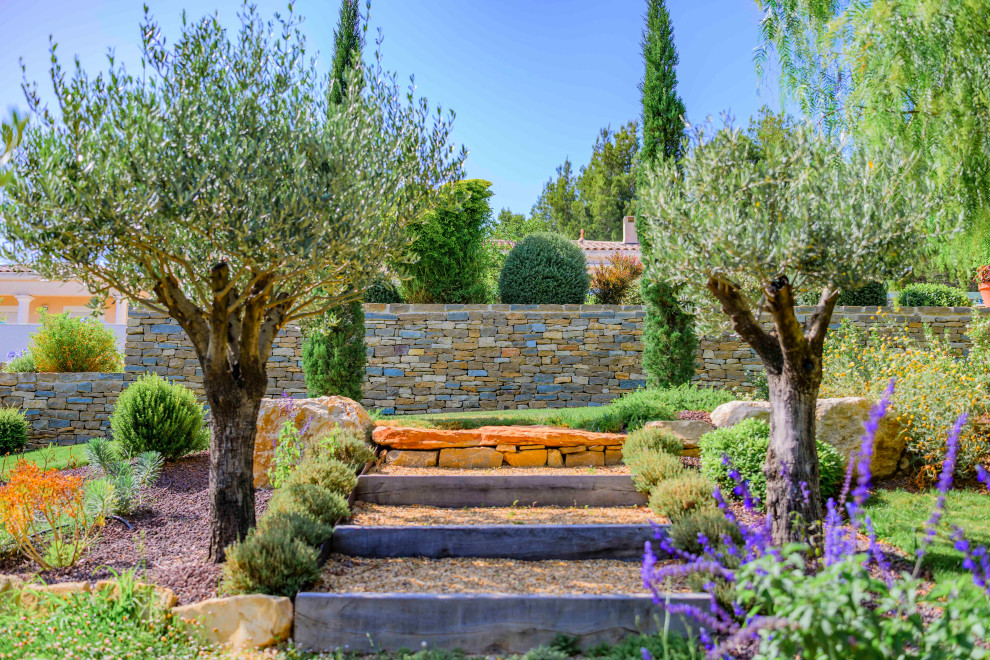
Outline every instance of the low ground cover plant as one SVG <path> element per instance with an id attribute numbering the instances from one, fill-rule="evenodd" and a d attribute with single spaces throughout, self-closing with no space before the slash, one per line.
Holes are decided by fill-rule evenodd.
<path id="1" fill-rule="evenodd" d="M 9 351 L 6 357 L 6 361 L 2 366 L 2 371 L 9 373 L 28 373 L 37 371 L 34 359 L 30 352 L 26 350 L 20 351 Z"/>
<path id="2" fill-rule="evenodd" d="M 939 475 L 937 499 L 918 540 L 914 572 L 894 570 L 878 543 L 874 525 L 863 507 L 870 494 L 870 464 L 875 433 L 889 405 L 891 388 L 871 413 L 860 452 L 848 466 L 842 492 L 827 501 L 827 514 L 813 547 L 809 541 L 776 545 L 771 542 L 769 520 L 755 511 L 749 483 L 734 470 L 734 494 L 746 503 L 753 523 L 742 523 L 728 506 L 719 488 L 712 493 L 724 519 L 737 530 L 741 540 L 730 543 L 722 536 L 723 548 L 716 548 L 709 533 L 698 534 L 695 551 L 686 551 L 658 534 L 660 548 L 683 560 L 683 564 L 659 566 L 651 542 L 646 544 L 643 568 L 645 584 L 653 591 L 655 602 L 661 603 L 666 576 L 692 574 L 700 575 L 712 600 L 709 607 L 673 606 L 672 610 L 692 618 L 699 627 L 709 658 L 726 659 L 741 656 L 757 658 L 895 658 L 988 658 L 985 621 L 990 612 L 990 556 L 986 548 L 972 543 L 963 529 L 955 528 L 951 537 L 970 574 L 963 578 L 938 582 L 931 589 L 918 574 L 944 514 L 965 415 L 959 417 L 948 434 L 946 456 Z M 990 474 L 981 469 L 978 476 L 985 486 L 990 484 Z M 721 602 L 716 592 L 719 583 L 724 585 Z"/>
<path id="3" fill-rule="evenodd" d="M 946 307 L 972 307 L 972 302 L 962 289 L 942 284 L 928 283 L 916 283 L 905 286 L 897 295 L 895 301 L 897 305 L 913 307 L 923 306 Z"/>
<path id="4" fill-rule="evenodd" d="M 702 473 L 724 491 L 731 492 L 735 484 L 735 474 L 748 482 L 748 491 L 759 500 L 758 509 L 766 500 L 766 480 L 764 472 L 770 435 L 769 425 L 765 421 L 751 418 L 730 427 L 716 430 L 704 435 L 699 441 Z M 816 439 L 819 464 L 820 487 L 823 498 L 835 496 L 841 487 L 846 461 L 833 446 Z"/>
<path id="5" fill-rule="evenodd" d="M 5 455 L 13 452 L 17 452 L 24 448 L 28 440 L 28 424 L 24 413 L 18 409 L 11 407 L 0 407 L 0 455 Z"/>
<path id="6" fill-rule="evenodd" d="M 192 452 L 207 449 L 209 442 L 209 432 L 204 423 L 204 410 L 191 389 L 150 372 L 143 375 L 125 389 L 119 396 L 110 420 L 112 436 L 126 454 L 135 455 L 148 451 L 159 452 L 165 460 L 174 460 Z"/>
<path id="7" fill-rule="evenodd" d="M 934 483 L 945 457 L 947 446 L 944 431 L 964 411 L 972 421 L 987 412 L 986 398 L 989 392 L 987 379 L 990 350 L 985 320 L 971 325 L 967 332 L 974 338 L 974 347 L 968 356 L 962 356 L 943 338 L 927 330 L 923 342 L 907 334 L 903 329 L 885 323 L 866 330 L 844 321 L 826 337 L 821 397 L 862 396 L 878 401 L 890 379 L 897 378 L 898 386 L 891 402 L 892 413 L 903 426 L 907 444 L 907 454 L 912 463 L 919 484 L 927 485 Z M 973 424 L 967 424 L 960 432 L 958 455 L 955 465 L 959 478 L 972 478 L 977 466 L 990 457 L 990 439 Z"/>
<path id="8" fill-rule="evenodd" d="M 38 372 L 123 372 L 123 361 L 121 353 L 117 346 L 117 337 L 111 329 L 93 317 L 82 319 L 69 317 L 68 313 L 52 315 L 42 310 L 40 314 L 41 328 L 30 337 L 28 351 Z"/>
<path id="9" fill-rule="evenodd" d="M 105 507 L 112 513 L 118 515 L 129 515 L 143 504 L 143 497 L 145 489 L 153 485 L 160 477 L 164 458 L 157 452 L 148 450 L 133 457 L 123 452 L 118 444 L 103 438 L 94 438 L 86 446 L 86 454 L 88 462 L 99 467 L 103 472 L 110 489 L 108 494 L 112 502 Z"/>

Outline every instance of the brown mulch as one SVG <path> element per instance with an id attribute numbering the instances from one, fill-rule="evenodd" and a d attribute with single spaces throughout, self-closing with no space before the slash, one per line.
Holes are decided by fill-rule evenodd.
<path id="1" fill-rule="evenodd" d="M 711 424 L 711 418 L 709 413 L 705 411 L 678 411 L 677 416 L 678 420 L 690 420 L 703 421 Z"/>
<path id="2" fill-rule="evenodd" d="M 207 560 L 209 534 L 208 454 L 201 453 L 167 464 L 157 485 L 146 491 L 144 498 L 145 505 L 126 519 L 134 529 L 115 519 L 109 519 L 95 544 L 90 547 L 76 566 L 68 569 L 58 569 L 38 574 L 46 583 L 104 579 L 131 568 L 143 569 L 143 579 L 174 590 L 181 603 L 190 603 L 216 596 L 221 567 Z M 0 573 L 16 574 L 26 578 L 34 576 L 34 564 L 18 555 L 0 559 Z M 255 493 L 255 504 L 259 515 L 263 512 L 271 495 L 270 491 L 260 490 Z M 77 468 L 71 472 L 95 476 L 95 468 Z"/>

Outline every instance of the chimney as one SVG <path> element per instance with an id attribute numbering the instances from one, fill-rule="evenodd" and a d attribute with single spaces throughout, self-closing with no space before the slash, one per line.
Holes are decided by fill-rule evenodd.
<path id="1" fill-rule="evenodd" d="M 635 226 L 635 216 L 625 216 L 623 219 L 623 243 L 628 244 L 639 244 Z"/>

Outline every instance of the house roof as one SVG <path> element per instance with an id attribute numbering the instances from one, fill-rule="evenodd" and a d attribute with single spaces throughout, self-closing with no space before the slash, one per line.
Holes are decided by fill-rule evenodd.
<path id="1" fill-rule="evenodd" d="M 586 252 L 598 252 L 602 251 L 607 252 L 621 251 L 639 253 L 640 249 L 640 243 L 627 243 L 619 241 L 598 241 L 582 239 L 570 241 L 581 248 Z M 506 249 L 512 249 L 517 242 L 503 239 L 494 239 L 494 243 Z"/>
<path id="2" fill-rule="evenodd" d="M 24 266 L 13 264 L 0 264 L 0 273 L 29 273 L 34 272 L 29 268 Z"/>

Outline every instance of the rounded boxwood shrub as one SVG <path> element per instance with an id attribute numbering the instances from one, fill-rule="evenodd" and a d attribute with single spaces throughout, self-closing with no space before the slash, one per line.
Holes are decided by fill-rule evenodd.
<path id="1" fill-rule="evenodd" d="M 946 307 L 972 307 L 972 301 L 962 289 L 941 284 L 916 283 L 908 285 L 898 293 L 896 300 L 897 305 L 916 307 L 923 306 Z"/>
<path id="2" fill-rule="evenodd" d="M 295 524 L 286 517 L 276 516 L 267 521 L 263 528 L 252 529 L 243 541 L 231 544 L 226 550 L 226 561 L 223 568 L 223 593 L 232 595 L 260 593 L 275 596 L 294 597 L 299 591 L 319 579 L 318 555 L 315 549 L 296 536 L 297 530 Z"/>
<path id="3" fill-rule="evenodd" d="M 24 414 L 19 410 L 12 407 L 6 408 L 0 407 L 0 455 L 17 452 L 24 448 L 28 440 L 28 424 Z"/>
<path id="4" fill-rule="evenodd" d="M 303 460 L 294 470 L 285 483 L 286 486 L 297 484 L 313 484 L 347 498 L 357 485 L 357 477 L 354 470 L 350 465 L 335 459 L 326 459 L 314 453 Z"/>
<path id="5" fill-rule="evenodd" d="M 659 482 L 678 476 L 685 471 L 679 458 L 666 453 L 653 453 L 643 452 L 630 462 L 630 469 L 635 486 L 640 492 L 650 493 Z"/>
<path id="6" fill-rule="evenodd" d="M 685 470 L 681 475 L 657 483 L 651 491 L 649 501 L 649 507 L 655 514 L 668 518 L 673 523 L 692 511 L 707 508 L 716 508 L 713 496 L 715 485 L 711 480 L 697 472 Z"/>
<path id="7" fill-rule="evenodd" d="M 167 460 L 172 460 L 194 451 L 205 449 L 209 443 L 209 433 L 203 422 L 203 408 L 190 389 L 153 374 L 144 374 L 120 394 L 111 417 L 111 428 L 113 437 L 128 455 L 134 455 L 147 451 L 157 451 Z"/>
<path id="8" fill-rule="evenodd" d="M 275 513 L 299 513 L 309 515 L 321 523 L 332 527 L 338 520 L 348 517 L 350 514 L 346 499 L 341 495 L 311 483 L 297 483 L 279 488 L 269 503 L 269 511 Z"/>
<path id="9" fill-rule="evenodd" d="M 589 288 L 589 277 L 585 258 L 582 249 L 558 234 L 536 233 L 528 236 L 511 250 L 502 268 L 498 282 L 500 301 L 505 304 L 581 304 L 585 302 Z"/>
<path id="10" fill-rule="evenodd" d="M 766 499 L 766 480 L 763 472 L 769 441 L 770 430 L 767 421 L 750 418 L 730 427 L 719 429 L 704 435 L 699 441 L 702 473 L 714 482 L 727 497 L 736 485 L 729 475 L 729 467 L 723 464 L 723 455 L 727 455 L 732 465 L 749 484 L 750 493 L 759 498 L 762 506 Z M 819 461 L 820 490 L 823 499 L 837 495 L 844 477 L 844 459 L 834 447 L 817 439 L 816 444 Z"/>

